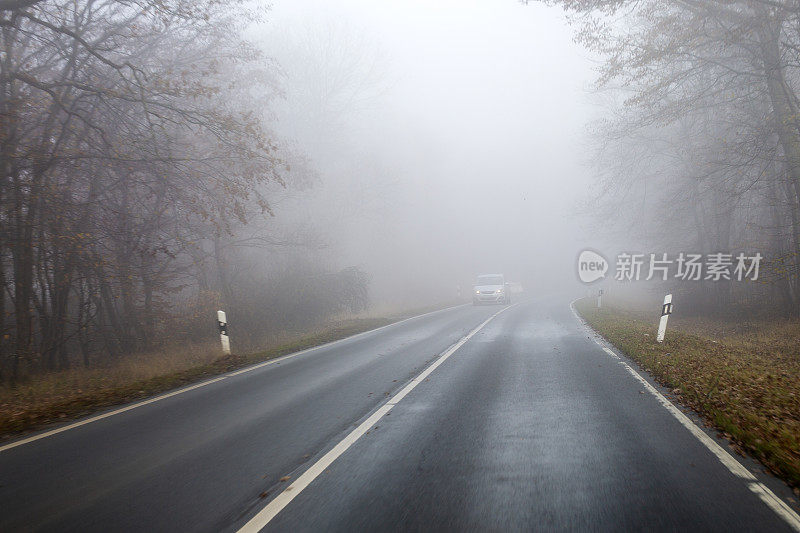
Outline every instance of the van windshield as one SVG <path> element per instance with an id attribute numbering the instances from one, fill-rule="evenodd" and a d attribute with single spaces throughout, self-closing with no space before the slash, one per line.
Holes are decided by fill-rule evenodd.
<path id="1" fill-rule="evenodd" d="M 480 286 L 483 285 L 503 285 L 503 277 L 499 275 L 483 275 L 477 277 L 476 285 Z"/>

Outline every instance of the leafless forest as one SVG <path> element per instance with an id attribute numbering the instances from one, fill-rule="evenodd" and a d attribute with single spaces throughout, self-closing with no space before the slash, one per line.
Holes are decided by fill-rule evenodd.
<path id="1" fill-rule="evenodd" d="M 272 327 L 303 324 L 346 308 L 358 311 L 366 305 L 367 277 L 355 267 L 334 273 L 308 263 L 288 279 L 232 287 L 233 261 L 240 249 L 274 245 L 266 236 L 248 236 L 239 229 L 270 217 L 272 207 L 262 191 L 267 183 L 282 185 L 293 177 L 290 152 L 265 128 L 258 111 L 275 93 L 274 76 L 264 55 L 241 37 L 241 29 L 264 13 L 237 1 L 27 1 L 0 1 L 1 63 L 0 132 L 2 175 L 0 186 L 0 380 L 12 380 L 29 372 L 95 364 L 153 347 L 161 341 L 214 335 L 214 311 L 224 305 L 242 334 L 268 322 Z"/>
<path id="2" fill-rule="evenodd" d="M 593 132 L 597 144 L 595 169 L 599 183 L 591 207 L 600 224 L 611 226 L 630 243 L 634 235 L 658 252 L 676 252 L 762 251 L 767 259 L 758 282 L 747 284 L 719 283 L 675 285 L 699 309 L 716 312 L 744 307 L 795 315 L 800 311 L 800 101 L 800 5 L 793 1 L 750 0 L 723 2 L 696 0 L 631 2 L 614 0 L 552 2 L 568 10 L 578 30 L 577 39 L 601 56 L 598 100 L 611 110 Z"/>
<path id="3" fill-rule="evenodd" d="M 291 50 L 284 50 L 281 31 L 303 33 L 309 17 L 295 14 L 294 22 L 270 26 L 271 9 L 261 2 L 219 1 L 0 0 L 0 165 L 0 382 L 11 383 L 37 372 L 102 365 L 173 342 L 215 338 L 214 310 L 228 311 L 235 348 L 257 347 L 265 332 L 303 328 L 342 313 L 365 311 L 375 293 L 398 294 L 421 305 L 464 297 L 476 272 L 503 272 L 529 289 L 578 289 L 573 267 L 577 251 L 587 246 L 670 253 L 761 252 L 765 257 L 758 282 L 675 283 L 682 305 L 717 313 L 748 311 L 796 316 L 800 311 L 800 11 L 797 1 L 588 1 L 508 2 L 493 13 L 430 6 L 427 19 L 366 3 L 347 13 L 376 25 L 395 58 L 385 57 L 374 37 L 344 26 L 335 12 Z M 574 96 L 591 63 L 600 72 L 589 105 Z M 348 129 L 344 124 L 364 108 L 375 116 Z M 563 28 L 552 6 L 564 8 L 573 30 Z M 575 130 L 590 122 L 588 151 Z M 574 31 L 578 45 L 570 49 L 560 33 Z M 535 54 L 529 48 L 561 47 L 558 54 Z M 287 111 L 287 101 L 304 107 L 302 118 Z M 579 236 L 577 215 L 590 214 Z M 318 172 L 337 177 L 323 184 Z M 271 29 L 267 37 L 252 28 Z"/>

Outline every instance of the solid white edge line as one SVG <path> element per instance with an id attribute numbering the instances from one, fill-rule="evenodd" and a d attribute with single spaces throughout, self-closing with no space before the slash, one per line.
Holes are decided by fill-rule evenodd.
<path id="1" fill-rule="evenodd" d="M 239 533 L 254 533 L 259 531 L 263 528 L 276 516 L 299 494 L 353 444 L 371 428 L 421 382 L 487 324 L 501 313 L 515 305 L 511 305 L 496 312 L 441 354 L 438 358 L 370 416 L 317 461 L 299 477 L 272 500 L 260 511 L 238 530 Z"/>
<path id="2" fill-rule="evenodd" d="M 214 379 L 209 380 L 137 403 L 77 422 L 7 444 L 0 447 L 0 452 L 48 437 L 116 415 L 146 405 L 220 381 L 226 378 L 226 376 L 221 376 Z"/>
<path id="3" fill-rule="evenodd" d="M 40 433 L 0 446 L 0 453 L 7 450 L 61 433 L 73 429 L 116 415 L 175 396 L 193 390 L 218 382 L 227 378 L 250 372 L 257 369 L 284 361 L 313 351 L 318 350 L 346 341 L 404 323 L 408 321 L 453 309 L 464 307 L 470 304 L 461 304 L 432 311 L 397 321 L 380 327 L 355 334 L 273 359 L 235 371 L 186 387 L 92 417 L 58 428 Z"/>
<path id="4" fill-rule="evenodd" d="M 620 364 L 655 397 L 662 406 L 700 441 L 733 475 L 747 481 L 748 486 L 756 495 L 794 530 L 800 532 L 800 516 L 780 498 L 776 495 L 765 485 L 757 480 L 755 476 L 672 403 L 631 366 L 595 337 L 593 340 L 606 352 L 618 359 Z M 593 332 L 595 331 L 577 312 L 574 305 L 579 298 L 570 302 L 570 309 L 582 325 Z"/>

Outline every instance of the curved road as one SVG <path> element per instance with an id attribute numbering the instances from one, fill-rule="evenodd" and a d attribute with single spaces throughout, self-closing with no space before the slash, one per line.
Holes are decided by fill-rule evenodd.
<path id="1" fill-rule="evenodd" d="M 660 401 L 655 388 L 633 375 L 632 365 L 600 347 L 562 299 L 529 301 L 506 308 L 461 306 L 428 314 L 236 373 L 178 394 L 29 442 L 0 446 L 0 531 L 235 531 L 243 527 L 273 531 L 656 530 L 791 531 L 793 512 L 764 496 L 763 486 L 723 460 L 696 434 Z M 776 492 L 785 497 L 786 486 L 758 474 Z M 738 457 L 752 471 L 757 466 Z"/>

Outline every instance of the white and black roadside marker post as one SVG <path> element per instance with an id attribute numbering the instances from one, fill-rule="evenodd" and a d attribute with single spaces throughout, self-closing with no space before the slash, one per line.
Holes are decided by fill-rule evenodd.
<path id="1" fill-rule="evenodd" d="M 602 303 L 603 289 L 599 289 L 598 291 L 597 300 L 597 307 L 598 309 L 602 307 Z"/>
<path id="2" fill-rule="evenodd" d="M 226 314 L 223 310 L 218 310 L 217 314 L 219 331 L 220 331 L 220 337 L 222 349 L 223 354 L 228 355 L 231 353 L 230 346 L 228 331 L 228 326 L 226 318 Z"/>
<path id="3" fill-rule="evenodd" d="M 662 304 L 661 316 L 659 324 L 658 331 L 656 339 L 659 343 L 663 342 L 664 338 L 669 315 L 672 313 L 672 294 L 665 295 L 663 306 Z"/>

